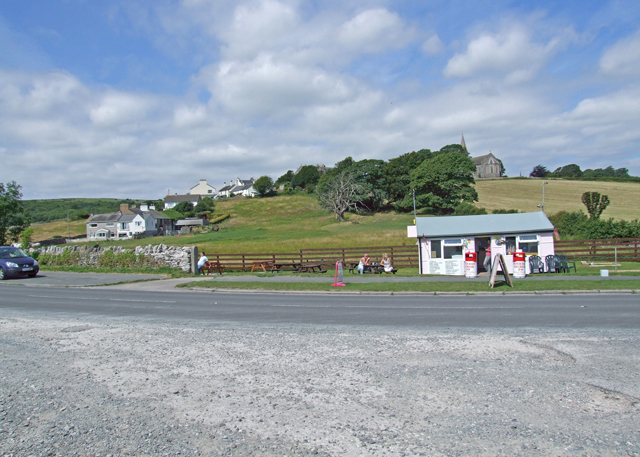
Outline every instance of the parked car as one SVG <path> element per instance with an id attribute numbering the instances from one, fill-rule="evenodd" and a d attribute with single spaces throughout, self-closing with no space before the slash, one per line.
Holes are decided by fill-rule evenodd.
<path id="1" fill-rule="evenodd" d="M 35 277 L 39 271 L 39 266 L 37 261 L 26 254 L 21 249 L 9 246 L 0 246 L 0 280 L 3 280 L 9 277 L 22 276 L 26 275 L 30 277 Z"/>

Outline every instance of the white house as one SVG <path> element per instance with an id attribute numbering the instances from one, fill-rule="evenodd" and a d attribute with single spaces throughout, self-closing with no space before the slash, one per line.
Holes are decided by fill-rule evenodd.
<path id="1" fill-rule="evenodd" d="M 208 184 L 206 179 L 200 179 L 199 183 L 193 187 L 189 190 L 188 194 L 193 195 L 200 195 L 203 197 L 210 196 L 208 197 L 215 198 L 217 195 L 216 188 Z"/>
<path id="2" fill-rule="evenodd" d="M 164 200 L 165 204 L 164 209 L 170 209 L 174 207 L 179 203 L 184 202 L 182 201 L 187 201 L 191 203 L 195 206 L 202 198 L 200 194 L 196 194 L 190 195 L 192 194 L 180 195 L 176 194 L 174 195 L 167 195 Z"/>
<path id="3" fill-rule="evenodd" d="M 408 237 L 417 238 L 419 249 L 419 272 L 423 274 L 444 275 L 464 275 L 464 255 L 469 252 L 477 252 L 478 271 L 482 270 L 486 246 L 491 246 L 492 263 L 497 254 L 504 254 L 508 270 L 513 273 L 513 253 L 522 251 L 526 255 L 538 255 L 542 258 L 554 254 L 554 226 L 543 212 L 528 213 L 500 214 L 465 216 L 416 217 L 416 226 L 408 226 Z M 524 263 L 528 270 L 528 260 Z"/>
<path id="4" fill-rule="evenodd" d="M 236 181 L 231 181 L 227 186 L 226 181 L 221 189 L 220 188 L 219 195 L 221 197 L 227 197 L 239 195 L 242 195 L 246 197 L 254 197 L 257 193 L 253 187 L 254 179 L 244 180 L 237 178 Z"/>

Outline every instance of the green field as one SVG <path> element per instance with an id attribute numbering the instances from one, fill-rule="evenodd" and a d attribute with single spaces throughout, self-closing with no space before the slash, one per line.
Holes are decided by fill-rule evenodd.
<path id="1" fill-rule="evenodd" d="M 406 237 L 406 227 L 413 224 L 413 214 L 392 212 L 361 215 L 347 213 L 347 222 L 339 223 L 332 214 L 321 208 L 313 195 L 300 194 L 266 198 L 242 199 L 225 199 L 216 201 L 216 213 L 229 213 L 231 217 L 219 224 L 220 231 L 168 237 L 105 243 L 133 247 L 137 244 L 197 245 L 200 250 L 221 253 L 242 253 L 295 252 L 303 249 L 341 247 L 411 245 L 416 242 Z M 586 191 L 597 191 L 609 196 L 611 203 L 601 217 L 630 220 L 640 217 L 640 183 L 548 180 L 545 193 L 545 213 L 550 214 L 563 210 L 571 211 L 584 210 L 581 200 L 582 193 Z M 516 209 L 529 212 L 538 210 L 537 206 L 542 200 L 542 181 L 535 179 L 480 180 L 476 185 L 479 195 L 478 205 L 490 211 L 494 209 Z M 72 236 L 85 233 L 84 221 L 73 221 L 67 226 L 66 220 L 34 225 L 34 240 L 46 239 L 56 235 L 66 236 L 69 231 Z"/>
<path id="2" fill-rule="evenodd" d="M 587 211 L 581 201 L 581 197 L 584 192 L 593 191 L 609 196 L 611 202 L 607 209 L 602 213 L 601 218 L 606 219 L 610 218 L 627 220 L 640 219 L 640 183 L 632 183 L 546 179 L 545 192 L 545 214 L 551 215 L 561 211 Z M 476 183 L 479 199 L 475 206 L 485 207 L 489 211 L 496 209 L 517 209 L 523 212 L 531 212 L 538 211 L 537 205 L 542 203 L 543 185 L 543 179 L 515 179 L 482 180 Z"/>

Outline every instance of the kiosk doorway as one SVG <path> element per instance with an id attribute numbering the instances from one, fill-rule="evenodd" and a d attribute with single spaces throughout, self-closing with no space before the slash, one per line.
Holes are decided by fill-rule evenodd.
<path id="1" fill-rule="evenodd" d="M 477 264 L 478 272 L 487 272 L 488 270 L 484 268 L 484 262 L 486 255 L 486 247 L 490 246 L 491 238 L 489 237 L 476 237 L 475 242 L 476 250 L 478 255 L 477 258 L 478 266 Z"/>

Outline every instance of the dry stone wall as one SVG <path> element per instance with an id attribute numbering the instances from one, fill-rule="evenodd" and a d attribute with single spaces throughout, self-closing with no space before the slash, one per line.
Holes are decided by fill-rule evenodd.
<path id="1" fill-rule="evenodd" d="M 30 252 L 38 252 L 42 254 L 57 255 L 62 255 L 66 252 L 74 252 L 79 254 L 73 256 L 75 263 L 80 266 L 99 266 L 100 258 L 108 251 L 114 254 L 133 253 L 137 256 L 142 255 L 152 258 L 160 265 L 172 268 L 178 268 L 186 272 L 192 271 L 191 263 L 192 247 L 185 247 L 169 246 L 162 244 L 157 245 L 148 245 L 144 247 L 138 246 L 133 250 L 124 248 L 120 246 L 115 246 L 104 248 L 97 246 L 93 247 L 89 246 L 50 246 L 41 248 L 31 249 Z"/>

